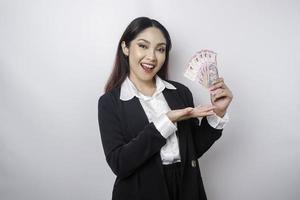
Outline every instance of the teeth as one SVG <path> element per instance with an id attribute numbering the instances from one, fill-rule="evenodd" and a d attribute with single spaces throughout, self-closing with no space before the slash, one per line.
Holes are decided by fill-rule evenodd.
<path id="1" fill-rule="evenodd" d="M 150 69 L 154 68 L 154 65 L 146 64 L 143 63 L 142 66 Z"/>

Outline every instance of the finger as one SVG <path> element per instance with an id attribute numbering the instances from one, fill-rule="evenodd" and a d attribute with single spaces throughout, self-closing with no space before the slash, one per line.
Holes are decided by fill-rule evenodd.
<path id="1" fill-rule="evenodd" d="M 204 116 L 214 114 L 212 113 L 213 111 L 216 107 L 214 106 L 199 106 L 195 108 L 194 108 L 193 112 L 191 114 L 195 117 Z"/>
<path id="2" fill-rule="evenodd" d="M 182 110 L 183 114 L 187 114 L 193 111 L 193 108 L 192 107 L 188 107 L 183 109 Z"/>
<path id="3" fill-rule="evenodd" d="M 219 77 L 219 78 L 214 81 L 213 80 L 213 85 L 219 83 L 220 82 L 224 82 L 224 79 L 221 77 Z"/>
<path id="4" fill-rule="evenodd" d="M 191 118 L 192 114 L 194 108 L 190 107 L 187 108 L 176 110 L 177 112 L 177 120 L 175 121 L 179 121 L 184 120 L 190 118 Z"/>
<path id="5" fill-rule="evenodd" d="M 219 88 L 216 89 L 212 91 L 210 91 L 210 94 L 213 96 L 217 95 L 216 94 L 220 93 L 225 89 Z"/>
<path id="6" fill-rule="evenodd" d="M 194 111 L 209 111 L 215 109 L 215 106 L 213 105 L 200 106 L 202 105 L 196 107 L 195 106 Z"/>
<path id="7" fill-rule="evenodd" d="M 210 111 L 195 111 L 192 113 L 192 117 L 201 117 L 213 115 L 215 114 L 213 110 L 208 110 Z"/>
<path id="8" fill-rule="evenodd" d="M 214 98 L 215 100 L 220 98 L 227 97 L 228 96 L 228 92 L 227 94 L 226 90 L 223 90 L 219 92 L 214 95 Z"/>
<path id="9" fill-rule="evenodd" d="M 207 111 L 203 117 L 206 116 L 216 115 L 215 114 L 215 112 L 213 111 L 209 111 L 208 113 Z"/>
<path id="10" fill-rule="evenodd" d="M 213 91 L 219 88 L 221 88 L 225 89 L 226 86 L 224 82 L 222 81 L 217 81 L 219 82 L 215 82 L 210 88 L 209 86 L 209 91 Z"/>

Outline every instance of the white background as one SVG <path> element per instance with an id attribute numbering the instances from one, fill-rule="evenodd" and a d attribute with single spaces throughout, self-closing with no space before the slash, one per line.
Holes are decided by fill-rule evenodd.
<path id="1" fill-rule="evenodd" d="M 110 199 L 115 177 L 106 163 L 101 143 L 97 119 L 97 102 L 112 68 L 118 41 L 129 22 L 138 16 L 147 16 L 158 20 L 169 30 L 173 43 L 173 48 L 170 55 L 170 78 L 186 85 L 193 91 L 195 103 L 209 104 L 207 92 L 201 86 L 189 81 L 183 77 L 184 66 L 192 55 L 197 51 L 204 48 L 218 52 L 218 64 L 220 73 L 234 93 L 234 98 L 229 111 L 231 121 L 225 129 L 222 137 L 200 160 L 201 169 L 207 194 L 210 200 L 295 200 L 300 198 L 299 186 L 300 182 L 299 118 L 300 104 L 299 88 L 300 80 L 300 3 L 296 0 L 217 1 L 191 0 L 180 1 L 168 0 L 139 1 L 61 0 L 0 0 L 0 200 L 57 200 Z"/>

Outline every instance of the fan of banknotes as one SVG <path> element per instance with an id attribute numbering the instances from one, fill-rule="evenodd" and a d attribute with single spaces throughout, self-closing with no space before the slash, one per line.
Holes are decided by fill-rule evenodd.
<path id="1" fill-rule="evenodd" d="M 217 66 L 217 54 L 214 52 L 210 50 L 202 50 L 198 52 L 189 60 L 184 75 L 186 77 L 192 81 L 198 82 L 205 87 L 208 88 L 219 78 Z"/>

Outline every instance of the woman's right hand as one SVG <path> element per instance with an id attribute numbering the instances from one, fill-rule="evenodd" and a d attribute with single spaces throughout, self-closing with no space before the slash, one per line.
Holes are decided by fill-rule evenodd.
<path id="1" fill-rule="evenodd" d="M 173 123 L 191 118 L 202 117 L 212 115 L 214 115 L 213 108 L 214 110 L 215 106 L 209 105 L 205 106 L 198 106 L 194 108 L 190 107 L 189 107 L 182 109 L 172 110 L 165 114 L 167 115 L 167 116 Z"/>

